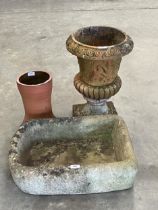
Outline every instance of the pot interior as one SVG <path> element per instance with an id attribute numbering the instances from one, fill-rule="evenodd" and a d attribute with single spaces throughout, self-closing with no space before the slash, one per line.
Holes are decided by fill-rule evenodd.
<path id="1" fill-rule="evenodd" d="M 26 85 L 35 85 L 43 83 L 47 81 L 50 77 L 48 73 L 40 71 L 32 71 L 34 72 L 29 72 L 24 74 L 19 78 L 19 82 Z"/>
<path id="2" fill-rule="evenodd" d="M 118 44 L 125 40 L 125 34 L 122 32 L 114 28 L 108 27 L 96 26 L 92 26 L 94 27 L 87 27 L 79 29 L 74 35 L 75 39 L 79 42 L 83 44 L 89 45 L 92 46 L 109 46 Z"/>

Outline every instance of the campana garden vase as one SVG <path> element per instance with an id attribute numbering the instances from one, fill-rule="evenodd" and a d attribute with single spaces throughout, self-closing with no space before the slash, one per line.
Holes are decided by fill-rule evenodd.
<path id="1" fill-rule="evenodd" d="M 25 114 L 23 122 L 24 122 L 28 121 L 32 119 L 45 118 L 51 118 L 54 116 L 52 110 L 51 103 L 52 83 L 52 79 L 49 73 L 42 71 L 35 71 L 31 72 L 28 72 L 20 76 L 17 80 L 17 85 L 22 98 L 23 103 L 25 111 Z"/>
<path id="2" fill-rule="evenodd" d="M 123 32 L 117 29 L 111 27 L 101 26 L 92 26 L 79 29 L 74 33 L 70 35 L 66 42 L 66 46 L 68 51 L 77 56 L 79 65 L 80 71 L 74 78 L 74 85 L 77 90 L 82 94 L 87 101 L 87 104 L 79 104 L 73 106 L 73 115 L 76 116 L 80 115 L 107 114 L 112 114 L 116 113 L 115 109 L 111 101 L 107 103 L 107 99 L 114 95 L 118 92 L 121 87 L 121 80 L 118 74 L 119 69 L 122 58 L 124 56 L 131 52 L 133 48 L 133 42 L 131 38 Z"/>

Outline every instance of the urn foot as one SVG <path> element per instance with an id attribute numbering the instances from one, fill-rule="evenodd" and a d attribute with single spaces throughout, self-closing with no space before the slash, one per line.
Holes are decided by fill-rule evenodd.
<path id="1" fill-rule="evenodd" d="M 114 105 L 112 101 L 108 101 L 108 103 L 107 101 L 105 106 L 105 104 L 99 105 L 93 105 L 89 103 L 81 104 L 79 104 L 73 105 L 73 116 L 80 116 L 97 115 L 102 115 L 113 114 L 117 114 L 117 112 Z"/>

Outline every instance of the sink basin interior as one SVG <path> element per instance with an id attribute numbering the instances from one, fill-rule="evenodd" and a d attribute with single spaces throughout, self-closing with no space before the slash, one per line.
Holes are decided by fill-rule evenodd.
<path id="1" fill-rule="evenodd" d="M 54 120 L 54 123 L 48 123 L 48 121 L 43 121 L 42 126 L 37 126 L 35 121 L 28 123 L 27 128 L 23 134 L 21 140 L 18 144 L 18 148 L 20 161 L 21 164 L 27 166 L 37 166 L 48 165 L 52 167 L 62 166 L 79 165 L 86 165 L 108 163 L 119 161 L 125 158 L 121 149 L 120 151 L 120 143 L 122 144 L 119 139 L 120 133 L 118 134 L 120 131 L 119 127 L 120 123 L 118 119 L 114 120 L 100 120 L 97 118 L 90 120 L 88 118 L 83 121 L 77 122 L 80 120 Z"/>
<path id="2" fill-rule="evenodd" d="M 97 139 L 95 138 L 84 139 L 72 140 L 68 142 L 66 141 L 68 140 L 61 140 L 60 142 L 57 140 L 52 140 L 45 142 L 41 141 L 34 144 L 28 149 L 23 152 L 21 156 L 22 163 L 28 166 L 40 166 L 44 164 L 48 164 L 54 167 L 63 166 L 67 166 L 79 164 L 80 165 L 88 165 L 98 163 L 112 162 L 116 161 L 115 152 L 114 154 L 113 145 L 111 140 L 112 140 L 111 136 Z"/>

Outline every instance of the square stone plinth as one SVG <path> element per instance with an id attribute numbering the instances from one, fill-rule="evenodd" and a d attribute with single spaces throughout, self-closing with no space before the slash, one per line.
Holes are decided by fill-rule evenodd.
<path id="1" fill-rule="evenodd" d="M 73 114 L 74 118 L 76 116 L 82 116 L 97 115 L 101 115 L 106 114 L 104 115 L 111 114 L 117 114 L 117 112 L 114 105 L 112 101 L 108 101 L 107 103 L 108 113 L 104 105 L 99 105 L 95 106 L 88 103 L 83 104 L 79 104 L 73 105 Z"/>
<path id="2" fill-rule="evenodd" d="M 127 189 L 133 186 L 134 180 L 137 170 L 137 165 L 127 127 L 122 119 L 116 115 L 102 115 L 98 116 L 78 117 L 41 120 L 34 120 L 22 125 L 13 137 L 11 141 L 11 147 L 9 153 L 9 163 L 12 176 L 15 183 L 21 190 L 27 193 L 39 195 L 72 194 L 98 193 L 119 190 Z"/>

